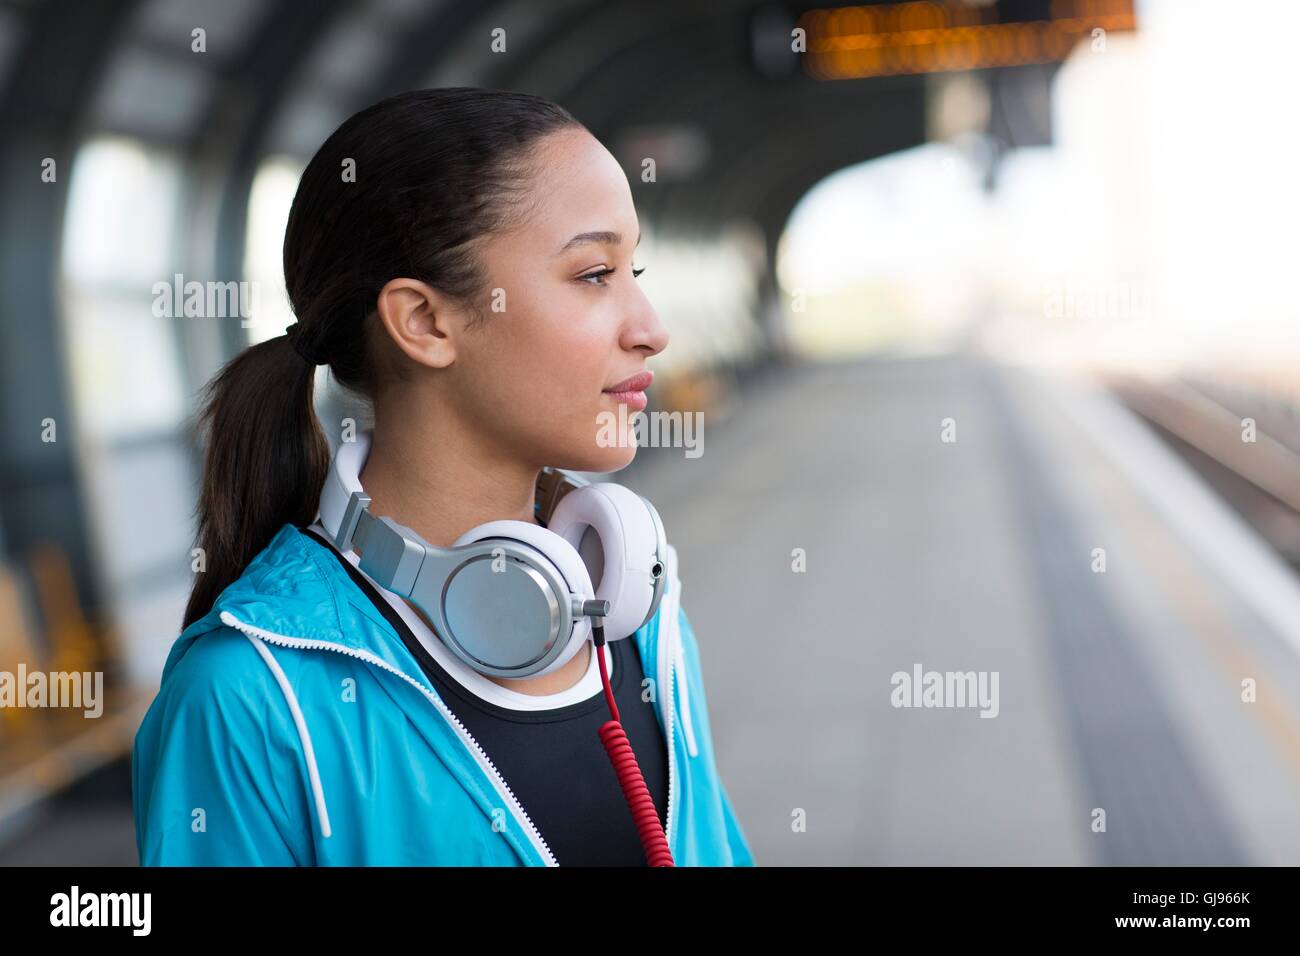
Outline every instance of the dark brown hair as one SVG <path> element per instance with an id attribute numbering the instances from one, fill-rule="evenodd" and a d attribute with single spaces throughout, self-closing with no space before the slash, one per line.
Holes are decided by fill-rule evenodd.
<path id="1" fill-rule="evenodd" d="M 330 450 L 314 410 L 314 367 L 299 352 L 328 365 L 341 386 L 373 400 L 380 370 L 367 343 L 379 291 L 392 277 L 414 277 L 469 305 L 478 316 L 484 281 L 476 253 L 479 240 L 525 216 L 533 147 L 546 134 L 582 125 L 558 104 L 534 95 L 486 89 L 456 87 L 406 92 L 381 101 L 348 118 L 322 145 L 303 172 L 289 214 L 283 253 L 286 289 L 298 321 L 293 342 L 287 334 L 249 347 L 226 364 L 204 389 L 197 429 L 205 445 L 202 487 L 197 512 L 198 545 L 203 549 L 207 569 L 198 574 L 185 611 L 183 628 L 201 617 L 285 523 L 306 525 L 315 519 Z"/>

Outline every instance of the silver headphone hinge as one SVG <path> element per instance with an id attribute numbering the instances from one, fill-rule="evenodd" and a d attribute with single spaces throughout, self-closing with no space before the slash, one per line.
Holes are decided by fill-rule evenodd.
<path id="1" fill-rule="evenodd" d="M 350 497 L 339 526 L 334 538 L 336 546 L 340 551 L 345 553 L 352 550 L 355 532 L 363 514 L 368 508 L 371 502 L 371 497 L 360 491 L 354 491 Z"/>

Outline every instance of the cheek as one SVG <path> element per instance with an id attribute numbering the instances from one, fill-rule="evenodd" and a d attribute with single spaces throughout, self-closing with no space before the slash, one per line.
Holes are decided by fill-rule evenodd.
<path id="1" fill-rule="evenodd" d="M 597 328 L 581 323 L 581 316 L 527 314 L 520 312 L 489 342 L 485 342 L 476 364 L 477 374 L 471 388 L 478 396 L 477 416 L 495 419 L 494 426 L 558 450 L 595 446 L 599 411 L 615 405 L 600 393 L 611 375 L 610 344 Z"/>
<path id="2" fill-rule="evenodd" d="M 592 384 L 598 393 L 603 383 L 608 345 L 599 338 L 595 327 L 584 322 L 583 316 L 565 308 L 561 297 L 554 297 L 547 309 L 521 309 L 511 314 L 491 317 L 501 324 L 490 341 L 484 342 L 481 359 L 488 376 L 499 377 L 512 398 L 533 403 L 538 411 L 559 415 L 581 395 L 590 393 Z"/>
<path id="3" fill-rule="evenodd" d="M 551 382 L 551 400 L 548 410 L 555 439 L 577 454 L 590 456 L 583 470 L 606 471 L 624 467 L 631 458 L 626 455 L 634 451 L 621 442 L 617 448 L 602 446 L 600 436 L 609 430 L 606 417 L 618 415 L 619 405 L 601 391 L 618 369 L 611 365 L 610 346 L 602 335 L 580 334 L 567 337 L 564 354 L 557 358 Z"/>
<path id="4" fill-rule="evenodd" d="M 545 316 L 530 321 L 523 345 L 524 359 L 531 367 L 535 375 L 546 382 L 545 391 L 556 404 L 555 410 L 584 408 L 600 402 L 600 392 L 612 373 L 610 368 L 612 344 L 609 331 L 612 326 L 588 312 L 584 315 L 579 295 L 578 307 L 568 310 L 550 309 Z"/>
<path id="5" fill-rule="evenodd" d="M 596 296 L 583 296 L 583 290 L 550 287 L 545 291 L 529 291 L 529 303 L 546 302 L 546 308 L 528 307 L 497 317 L 503 334 L 484 344 L 482 362 L 488 380 L 481 383 L 496 400 L 492 409 L 480 408 L 479 412 L 497 419 L 492 426 L 505 429 L 519 441 L 528 441 L 554 464 L 591 471 L 614 471 L 626 466 L 635 454 L 635 444 L 622 441 L 615 447 L 600 444 L 601 412 L 618 413 L 618 405 L 602 394 L 602 388 L 624 368 L 617 364 L 616 318 L 601 314 Z"/>

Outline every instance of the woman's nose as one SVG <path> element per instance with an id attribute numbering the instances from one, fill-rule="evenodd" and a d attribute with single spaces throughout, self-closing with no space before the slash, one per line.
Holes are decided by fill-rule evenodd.
<path id="1" fill-rule="evenodd" d="M 628 350 L 639 348 L 647 351 L 650 356 L 665 350 L 669 340 L 669 333 L 652 305 L 643 297 L 642 306 L 637 313 L 625 326 L 622 347 Z"/>

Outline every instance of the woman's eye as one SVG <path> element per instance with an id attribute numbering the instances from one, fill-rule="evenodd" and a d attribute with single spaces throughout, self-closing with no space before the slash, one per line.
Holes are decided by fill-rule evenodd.
<path id="1" fill-rule="evenodd" d="M 599 280 L 614 273 L 617 270 L 613 268 L 607 268 L 602 270 L 579 277 L 581 281 Z M 637 277 L 645 271 L 644 267 L 639 269 L 633 268 L 631 271 L 633 276 Z M 595 281 L 590 283 L 603 287 L 609 283 L 602 281 Z"/>

